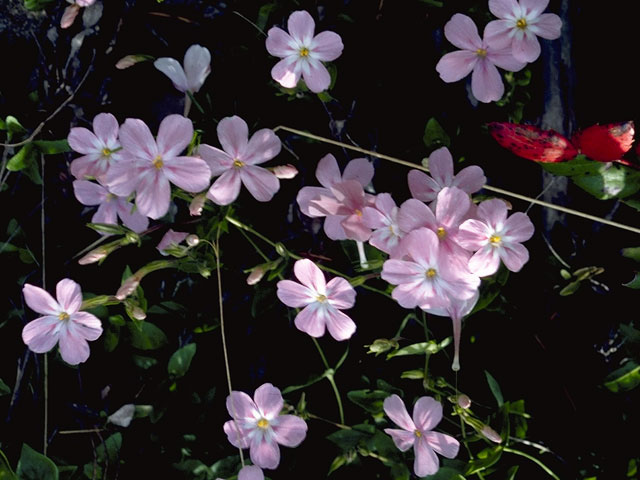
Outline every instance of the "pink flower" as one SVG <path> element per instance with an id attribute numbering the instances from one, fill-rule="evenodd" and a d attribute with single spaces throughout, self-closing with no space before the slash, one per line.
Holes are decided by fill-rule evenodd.
<path id="1" fill-rule="evenodd" d="M 68 138 L 69 146 L 75 151 L 84 155 L 72 161 L 70 165 L 70 172 L 77 178 L 82 180 L 86 177 L 94 177 L 101 182 L 105 181 L 107 171 L 110 165 L 121 158 L 119 151 L 121 147 L 118 141 L 118 134 L 119 128 L 117 120 L 111 113 L 102 113 L 93 118 L 93 132 L 83 127 L 75 127 L 71 129 Z"/>
<path id="2" fill-rule="evenodd" d="M 430 176 L 418 170 L 411 170 L 408 174 L 408 183 L 410 191 L 413 197 L 424 202 L 431 202 L 436 200 L 438 193 L 445 187 L 456 187 L 469 194 L 475 193 L 483 187 L 486 182 L 486 178 L 482 169 L 478 166 L 472 165 L 461 170 L 458 174 L 454 176 L 453 159 L 447 147 L 441 147 L 430 154 L 429 159 L 429 168 Z"/>
<path id="3" fill-rule="evenodd" d="M 414 405 L 413 420 L 409 415 L 407 410 L 401 398 L 394 394 L 384 400 L 383 407 L 386 414 L 400 429 L 385 428 L 385 433 L 389 434 L 398 449 L 404 452 L 413 446 L 415 455 L 414 472 L 419 477 L 435 474 L 439 468 L 439 461 L 436 453 L 449 458 L 456 458 L 459 448 L 459 442 L 451 436 L 437 432 L 432 431 L 442 419 L 442 405 L 431 397 L 420 397 Z"/>
<path id="4" fill-rule="evenodd" d="M 488 39 L 482 40 L 472 19 L 462 14 L 455 14 L 444 26 L 445 37 L 454 45 L 462 50 L 445 54 L 436 65 L 436 69 L 442 80 L 448 83 L 458 81 L 472 73 L 471 88 L 474 97 L 480 101 L 486 103 L 499 100 L 504 92 L 504 85 L 496 66 L 509 71 L 517 71 L 523 68 L 526 63 L 516 60 L 511 53 L 511 47 L 506 47 L 499 48 Z"/>
<path id="5" fill-rule="evenodd" d="M 176 246 L 178 245 L 189 236 L 189 232 L 179 232 L 169 229 L 165 234 L 157 246 L 158 251 L 164 256 L 169 255 L 164 251 L 172 246 Z"/>
<path id="6" fill-rule="evenodd" d="M 291 415 L 280 415 L 284 403 L 280 390 L 269 383 L 265 383 L 256 390 L 253 399 L 243 392 L 233 391 L 227 398 L 226 403 L 227 409 L 233 420 L 227 421 L 223 427 L 231 444 L 238 448 L 250 448 L 250 459 L 258 467 L 268 469 L 276 469 L 280 461 L 280 452 L 278 444 L 290 447 L 296 447 L 304 440 L 307 430 L 306 422 L 297 416 Z M 248 473 L 257 475 L 256 471 Z M 251 476 L 249 478 L 259 478 Z"/>
<path id="7" fill-rule="evenodd" d="M 207 188 L 211 174 L 210 170 L 205 161 L 199 158 L 178 155 L 189 145 L 193 135 L 193 127 L 190 120 L 180 115 L 169 115 L 163 119 L 160 125 L 157 140 L 154 139 L 147 125 L 140 119 L 127 119 L 120 129 L 120 140 L 124 148 L 121 152 L 122 159 L 110 167 L 107 176 L 107 185 L 110 191 L 119 196 L 127 196 L 136 190 L 136 205 L 140 213 L 155 220 L 166 214 L 169 208 L 171 193 L 170 182 L 188 192 L 199 192 Z"/>
<path id="8" fill-rule="evenodd" d="M 562 21 L 557 15 L 549 13 L 545 14 L 541 13 L 548 7 L 549 0 L 489 0 L 489 10 L 501 20 L 493 20 L 486 26 L 485 33 L 486 40 L 497 48 L 511 47 L 513 56 L 517 61 L 526 62 L 533 62 L 539 57 L 541 49 L 537 36 L 551 40 L 559 38 L 561 33 Z"/>
<path id="9" fill-rule="evenodd" d="M 497 199 L 490 199 L 481 203 L 477 210 L 477 219 L 466 220 L 459 228 L 459 243 L 465 248 L 476 252 L 469 261 L 469 267 L 472 272 L 482 277 L 491 275 L 497 271 L 501 260 L 510 271 L 518 272 L 529 259 L 528 251 L 521 243 L 531 238 L 534 232 L 534 227 L 527 215 L 521 212 L 516 212 L 507 219 L 507 207 L 504 201 Z"/>
<path id="10" fill-rule="evenodd" d="M 238 474 L 238 480 L 264 480 L 264 475 L 262 471 L 259 466 L 253 465 L 249 465 L 243 467 Z"/>
<path id="11" fill-rule="evenodd" d="M 322 62 L 334 61 L 342 54 L 343 44 L 339 35 L 330 31 L 325 31 L 314 36 L 315 22 L 309 13 L 305 11 L 294 11 L 288 19 L 288 33 L 277 27 L 272 27 L 268 32 L 268 37 L 266 41 L 266 48 L 271 55 L 281 58 L 271 71 L 272 78 L 285 88 L 295 88 L 301 76 L 310 90 L 316 94 L 329 88 L 331 79 L 328 71 Z"/>
<path id="12" fill-rule="evenodd" d="M 304 308 L 295 318 L 295 324 L 297 328 L 313 337 L 320 337 L 324 335 L 326 327 L 333 338 L 340 341 L 350 338 L 356 330 L 356 326 L 352 319 L 341 311 L 354 306 L 356 293 L 354 289 L 344 278 L 336 277 L 327 283 L 321 270 L 311 261 L 307 259 L 297 260 L 294 266 L 294 273 L 300 283 L 289 280 L 280 280 L 277 285 L 277 296 L 286 305 L 293 308 Z"/>
<path id="13" fill-rule="evenodd" d="M 195 44 L 189 47 L 184 56 L 184 68 L 176 59 L 168 57 L 162 57 L 155 60 L 154 66 L 168 77 L 172 81 L 175 88 L 184 93 L 188 91 L 194 93 L 198 92 L 211 71 L 211 56 L 208 49 L 199 45 Z"/>
<path id="14" fill-rule="evenodd" d="M 399 210 L 390 194 L 386 193 L 381 193 L 375 197 L 375 208 L 367 206 L 363 210 L 362 221 L 365 226 L 374 230 L 369 239 L 369 243 L 373 246 L 393 257 L 400 240 L 406 232 L 402 230 L 398 224 L 398 212 Z"/>
<path id="15" fill-rule="evenodd" d="M 92 218 L 92 223 L 97 223 L 117 225 L 119 216 L 125 226 L 138 233 L 147 229 L 148 225 L 148 218 L 142 215 L 134 209 L 134 205 L 124 197 L 119 197 L 109 192 L 108 189 L 99 184 L 83 180 L 77 180 L 73 182 L 74 194 L 79 202 L 86 206 L 98 205 L 98 208 Z"/>
<path id="16" fill-rule="evenodd" d="M 260 129 L 249 140 L 248 135 L 248 127 L 245 121 L 237 116 L 222 118 L 217 127 L 217 134 L 223 150 L 202 143 L 198 150 L 199 155 L 207 162 L 211 170 L 212 176 L 219 176 L 210 188 L 206 196 L 219 205 L 228 205 L 238 197 L 242 183 L 258 201 L 265 202 L 269 201 L 279 189 L 279 179 L 270 171 L 257 165 L 272 159 L 280 153 L 282 143 L 271 129 Z"/>
<path id="17" fill-rule="evenodd" d="M 44 315 L 28 323 L 22 331 L 22 337 L 25 344 L 35 353 L 44 353 L 49 351 L 59 342 L 60 353 L 64 361 L 72 365 L 84 362 L 89 358 L 90 350 L 87 341 L 96 340 L 102 333 L 101 321 L 90 313 L 79 311 L 82 303 L 82 297 L 80 285 L 69 279 L 62 279 L 56 286 L 56 299 L 43 289 L 29 284 L 24 285 L 23 292 L 26 303 L 33 310 Z"/>

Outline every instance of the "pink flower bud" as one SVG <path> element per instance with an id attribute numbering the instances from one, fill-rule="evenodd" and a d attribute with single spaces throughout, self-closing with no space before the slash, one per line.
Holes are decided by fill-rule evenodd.
<path id="1" fill-rule="evenodd" d="M 191 234 L 186 237 L 186 242 L 189 247 L 194 247 L 199 244 L 199 240 L 200 241 L 198 236 L 194 234 Z"/>
<path id="2" fill-rule="evenodd" d="M 298 174 L 298 170 L 291 164 L 281 165 L 273 167 L 272 170 L 276 177 L 280 179 L 292 179 Z"/>
<path id="3" fill-rule="evenodd" d="M 76 4 L 72 4 L 66 8 L 61 19 L 60 27 L 63 29 L 69 28 L 73 24 L 75 19 L 79 12 L 80 6 Z"/>
<path id="4" fill-rule="evenodd" d="M 103 259 L 108 255 L 108 251 L 101 247 L 100 247 L 91 251 L 84 256 L 79 259 L 78 264 L 85 265 L 97 262 Z"/>
<path id="5" fill-rule="evenodd" d="M 457 403 L 461 408 L 466 409 L 470 408 L 471 404 L 471 400 L 468 396 L 464 394 L 460 394 L 457 398 Z"/>
<path id="6" fill-rule="evenodd" d="M 258 283 L 263 277 L 266 271 L 266 270 L 263 265 L 260 265 L 253 268 L 246 281 L 248 285 L 254 285 Z"/>
<path id="7" fill-rule="evenodd" d="M 115 296 L 118 300 L 122 301 L 123 300 L 134 292 L 140 283 L 140 279 L 134 275 L 128 277 L 118 290 Z"/>
<path id="8" fill-rule="evenodd" d="M 502 439 L 500 435 L 494 430 L 490 427 L 486 425 L 482 428 L 482 429 L 480 433 L 486 438 L 493 442 L 498 444 L 502 443 Z"/>
<path id="9" fill-rule="evenodd" d="M 206 201 L 206 194 L 196 195 L 192 201 L 189 207 L 190 215 L 193 216 L 201 216 L 203 208 Z"/>

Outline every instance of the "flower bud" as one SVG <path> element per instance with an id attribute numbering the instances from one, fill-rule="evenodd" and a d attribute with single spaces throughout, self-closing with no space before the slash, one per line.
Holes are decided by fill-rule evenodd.
<path id="1" fill-rule="evenodd" d="M 502 443 L 502 439 L 501 437 L 497 432 L 487 425 L 485 425 L 480 432 L 483 436 L 493 442 L 498 444 Z"/>
<path id="2" fill-rule="evenodd" d="M 260 265 L 253 268 L 246 281 L 248 285 L 254 285 L 258 283 L 263 277 L 266 272 L 264 265 Z"/>
<path id="3" fill-rule="evenodd" d="M 186 242 L 189 247 L 194 247 L 198 245 L 200 240 L 198 236 L 194 234 L 191 234 L 186 237 Z"/>
<path id="4" fill-rule="evenodd" d="M 457 403 L 461 408 L 466 409 L 470 408 L 471 404 L 471 400 L 468 396 L 464 394 L 460 394 L 457 398 Z"/>
<path id="5" fill-rule="evenodd" d="M 271 169 L 276 177 L 279 179 L 292 179 L 298 174 L 298 170 L 291 164 L 281 165 L 276 166 Z"/>
<path id="6" fill-rule="evenodd" d="M 191 202 L 189 207 L 189 211 L 191 216 L 201 216 L 203 208 L 206 201 L 206 194 L 201 194 L 196 196 Z"/>
<path id="7" fill-rule="evenodd" d="M 131 275 L 133 276 L 128 277 L 121 286 L 116 293 L 115 297 L 121 301 L 133 293 L 140 284 L 140 278 L 135 275 Z"/>
<path id="8" fill-rule="evenodd" d="M 85 265 L 101 261 L 108 256 L 109 251 L 103 247 L 98 247 L 85 255 L 78 260 L 79 265 Z"/>

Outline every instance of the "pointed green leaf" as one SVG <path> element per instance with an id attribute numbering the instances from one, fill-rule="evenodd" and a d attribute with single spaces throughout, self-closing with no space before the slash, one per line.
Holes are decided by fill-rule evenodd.
<path id="1" fill-rule="evenodd" d="M 22 146 L 18 152 L 10 158 L 6 166 L 7 170 L 12 171 L 18 171 L 22 170 L 26 168 L 33 163 L 35 163 L 36 157 L 36 153 L 34 147 L 32 143 L 27 143 L 26 145 Z"/>
<path id="2" fill-rule="evenodd" d="M 451 141 L 449 136 L 434 117 L 431 117 L 426 124 L 423 140 L 427 148 L 432 149 L 436 149 L 445 146 L 449 148 Z"/>
<path id="3" fill-rule="evenodd" d="M 7 115 L 5 122 L 6 128 L 10 133 L 17 133 L 19 134 L 26 133 L 27 130 L 21 125 L 17 118 L 11 115 Z"/>
<path id="4" fill-rule="evenodd" d="M 605 200 L 615 198 L 623 198 L 632 195 L 640 190 L 640 171 L 632 170 L 626 167 L 614 164 L 602 164 L 598 171 L 588 175 L 577 175 L 572 178 L 577 185 L 600 200 Z"/>
<path id="5" fill-rule="evenodd" d="M 163 346 L 167 343 L 167 338 L 163 331 L 153 324 L 145 321 L 139 323 L 139 329 L 132 322 L 128 324 L 131 337 L 131 343 L 133 347 L 143 350 L 152 350 L 157 349 Z"/>
<path id="6" fill-rule="evenodd" d="M 382 412 L 383 408 L 383 402 L 390 394 L 387 392 L 379 390 L 373 390 L 366 389 L 362 390 L 356 390 L 346 393 L 349 400 L 363 408 L 369 412 L 374 414 Z"/>
<path id="7" fill-rule="evenodd" d="M 634 277 L 630 282 L 623 284 L 623 286 L 634 289 L 640 289 L 640 272 L 637 272 Z"/>
<path id="8" fill-rule="evenodd" d="M 0 380 L 0 396 L 6 395 L 11 393 L 12 391 L 10 387 L 9 388 L 1 378 Z M 0 478 L 1 480 L 1 475 Z"/>
<path id="9" fill-rule="evenodd" d="M 18 478 L 13 471 L 4 453 L 0 449 L 0 480 L 18 480 Z"/>
<path id="10" fill-rule="evenodd" d="M 191 343 L 181 348 L 175 352 L 173 354 L 170 358 L 168 365 L 168 372 L 170 376 L 178 378 L 184 376 L 187 372 L 190 366 L 192 360 L 196 352 L 196 343 Z"/>
<path id="11" fill-rule="evenodd" d="M 17 471 L 17 477 L 21 480 L 58 480 L 59 476 L 58 469 L 54 462 L 45 456 L 32 449 L 29 445 L 23 444 L 20 458 L 18 462 Z"/>
<path id="12" fill-rule="evenodd" d="M 33 142 L 38 149 L 45 155 L 56 154 L 70 152 L 71 149 L 66 139 L 62 139 L 60 140 L 37 140 Z"/>
<path id="13" fill-rule="evenodd" d="M 632 260 L 639 261 L 640 263 L 640 247 L 627 247 L 629 248 L 623 248 L 621 251 L 623 257 L 634 259 Z"/>
<path id="14" fill-rule="evenodd" d="M 335 432 L 327 436 L 326 438 L 337 445 L 343 450 L 348 450 L 357 446 L 360 441 L 369 437 L 370 436 L 366 434 L 352 429 L 343 429 Z"/>
<path id="15" fill-rule="evenodd" d="M 630 391 L 640 385 L 640 365 L 633 361 L 628 361 L 624 366 L 609 374 L 605 379 L 604 386 L 612 392 L 614 393 Z"/>
<path id="16" fill-rule="evenodd" d="M 486 370 L 485 371 L 486 378 L 490 389 L 493 395 L 497 402 L 499 408 L 503 406 L 504 402 L 502 393 L 499 385 L 495 378 Z"/>

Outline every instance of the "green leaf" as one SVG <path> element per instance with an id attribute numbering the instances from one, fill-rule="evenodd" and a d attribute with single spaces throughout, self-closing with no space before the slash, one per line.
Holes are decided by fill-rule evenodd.
<path id="1" fill-rule="evenodd" d="M 436 149 L 444 146 L 449 147 L 451 142 L 449 135 L 444 130 L 435 118 L 433 117 L 428 120 L 426 125 L 423 140 L 427 148 L 432 149 Z"/>
<path id="2" fill-rule="evenodd" d="M 443 466 L 433 475 L 425 477 L 429 480 L 466 480 L 459 470 L 449 467 L 445 467 Z"/>
<path id="3" fill-rule="evenodd" d="M 267 3 L 260 8 L 258 12 L 258 17 L 256 21 L 256 26 L 264 32 L 264 30 L 267 24 L 270 13 L 275 9 L 277 3 Z"/>
<path id="4" fill-rule="evenodd" d="M 237 471 L 240 465 L 240 457 L 236 454 L 220 460 L 211 465 L 210 470 L 212 474 L 212 478 L 228 478 L 234 475 Z"/>
<path id="5" fill-rule="evenodd" d="M 53 461 L 32 449 L 29 445 L 23 444 L 20 458 L 18 462 L 17 471 L 17 477 L 21 480 L 58 480 L 59 476 L 57 467 Z"/>
<path id="6" fill-rule="evenodd" d="M 25 0 L 25 8 L 28 10 L 42 10 L 47 6 L 52 3 L 53 3 L 54 0 Z"/>
<path id="7" fill-rule="evenodd" d="M 596 162 L 587 158 L 583 155 L 577 155 L 574 159 L 565 162 L 551 163 L 540 163 L 543 169 L 555 175 L 563 176 L 586 175 L 594 174 L 604 165 L 600 162 Z"/>
<path id="8" fill-rule="evenodd" d="M 392 349 L 398 349 L 398 342 L 392 339 L 391 340 L 387 339 L 376 339 L 372 344 L 368 345 L 364 345 L 364 347 L 369 347 L 367 354 L 373 353 L 377 356 L 380 354 Z"/>
<path id="9" fill-rule="evenodd" d="M 169 375 L 176 378 L 183 377 L 187 372 L 190 366 L 192 360 L 196 352 L 196 343 L 191 343 L 174 352 L 170 358 L 168 365 L 168 371 Z"/>
<path id="10" fill-rule="evenodd" d="M 503 448 L 502 446 L 496 446 L 494 447 L 490 447 L 483 450 L 478 453 L 475 459 L 471 460 L 468 464 L 465 475 L 471 475 L 486 469 L 496 463 L 500 458 L 502 454 Z"/>
<path id="11" fill-rule="evenodd" d="M 640 272 L 637 272 L 632 280 L 627 283 L 623 284 L 623 286 L 634 289 L 640 289 Z"/>
<path id="12" fill-rule="evenodd" d="M 640 171 L 632 170 L 626 167 L 614 164 L 602 164 L 599 170 L 589 175 L 577 175 L 571 178 L 577 185 L 600 200 L 605 200 L 615 198 L 623 198 L 632 195 L 640 190 Z"/>
<path id="13" fill-rule="evenodd" d="M 605 379 L 604 386 L 612 392 L 615 393 L 630 391 L 640 385 L 640 365 L 633 361 L 628 361 L 620 368 L 610 373 Z"/>
<path id="14" fill-rule="evenodd" d="M 15 133 L 19 134 L 26 133 L 27 131 L 14 116 L 8 115 L 6 118 L 5 123 L 7 131 L 11 133 Z"/>
<path id="15" fill-rule="evenodd" d="M 10 387 L 9 388 L 1 378 L 0 380 L 0 396 L 6 395 L 11 393 L 12 391 Z M 0 475 L 0 479 L 2 478 Z"/>
<path id="16" fill-rule="evenodd" d="M 103 344 L 106 352 L 113 352 L 117 346 L 119 342 L 119 333 L 120 329 L 117 327 L 113 328 L 107 328 L 104 335 L 104 340 Z"/>
<path id="17" fill-rule="evenodd" d="M 492 375 L 485 369 L 485 375 L 490 389 L 493 395 L 497 402 L 499 408 L 503 406 L 504 402 L 502 393 L 500 387 L 498 383 Z"/>
<path id="18" fill-rule="evenodd" d="M 627 247 L 629 248 L 624 248 L 621 250 L 622 256 L 632 259 L 636 261 L 640 262 L 640 247 Z"/>
<path id="19" fill-rule="evenodd" d="M 119 457 L 119 453 L 122 445 L 122 436 L 120 432 L 117 432 L 110 436 L 96 448 L 97 461 L 104 464 L 105 460 L 110 464 L 113 464 L 117 462 Z"/>
<path id="20" fill-rule="evenodd" d="M 310 377 L 308 381 L 303 384 L 295 385 L 288 386 L 281 391 L 283 395 L 300 389 L 305 388 L 318 382 L 324 379 L 326 375 L 317 375 L 315 374 Z"/>
<path id="21" fill-rule="evenodd" d="M 0 253 L 9 253 L 18 251 L 18 247 L 15 246 L 10 243 L 6 242 L 0 242 Z"/>
<path id="22" fill-rule="evenodd" d="M 32 143 L 45 155 L 56 154 L 70 152 L 71 149 L 66 139 L 59 140 L 37 140 Z"/>
<path id="23" fill-rule="evenodd" d="M 514 465 L 508 470 L 506 480 L 515 480 L 515 477 L 519 467 L 518 465 Z"/>
<path id="24" fill-rule="evenodd" d="M 131 336 L 131 343 L 133 347 L 143 350 L 152 350 L 157 349 L 165 345 L 168 341 L 166 336 L 162 330 L 153 324 L 145 321 L 139 322 L 139 329 L 131 321 L 128 325 Z"/>
<path id="25" fill-rule="evenodd" d="M 36 158 L 36 153 L 34 147 L 32 143 L 27 143 L 14 155 L 10 158 L 6 166 L 7 170 L 12 171 L 19 171 L 24 169 L 35 162 Z"/>
<path id="26" fill-rule="evenodd" d="M 397 356 L 428 354 L 435 354 L 447 346 L 450 342 L 452 338 L 448 337 L 439 344 L 433 340 L 426 342 L 422 342 L 413 344 L 390 353 L 387 355 L 387 359 Z"/>
<path id="27" fill-rule="evenodd" d="M 364 389 L 365 390 L 355 390 L 347 393 L 347 397 L 354 403 L 358 405 L 367 411 L 374 414 L 381 413 L 383 409 L 383 400 L 388 397 L 389 393 L 384 391 Z"/>
<path id="28" fill-rule="evenodd" d="M 154 366 L 158 363 L 157 359 L 150 357 L 140 355 L 132 354 L 132 359 L 135 365 L 142 369 L 147 370 Z"/>
<path id="29" fill-rule="evenodd" d="M 13 471 L 4 453 L 0 449 L 0 480 L 18 480 L 18 478 Z"/>
<path id="30" fill-rule="evenodd" d="M 414 369 L 416 370 L 411 370 L 405 371 L 401 373 L 401 378 L 406 379 L 418 379 L 420 380 L 424 378 L 424 370 L 418 369 Z"/>
<path id="31" fill-rule="evenodd" d="M 565 286 L 559 293 L 560 296 L 567 296 L 571 295 L 576 292 L 579 288 L 582 282 L 578 281 L 574 281 Z"/>
<path id="32" fill-rule="evenodd" d="M 356 447 L 360 441 L 370 437 L 370 435 L 356 430 L 350 429 L 343 429 L 335 432 L 327 436 L 326 438 L 337 445 L 343 450 L 345 451 Z"/>
<path id="33" fill-rule="evenodd" d="M 620 324 L 619 327 L 620 332 L 624 335 L 627 342 L 634 343 L 640 343 L 640 330 L 634 328 L 629 325 L 624 324 Z"/>

